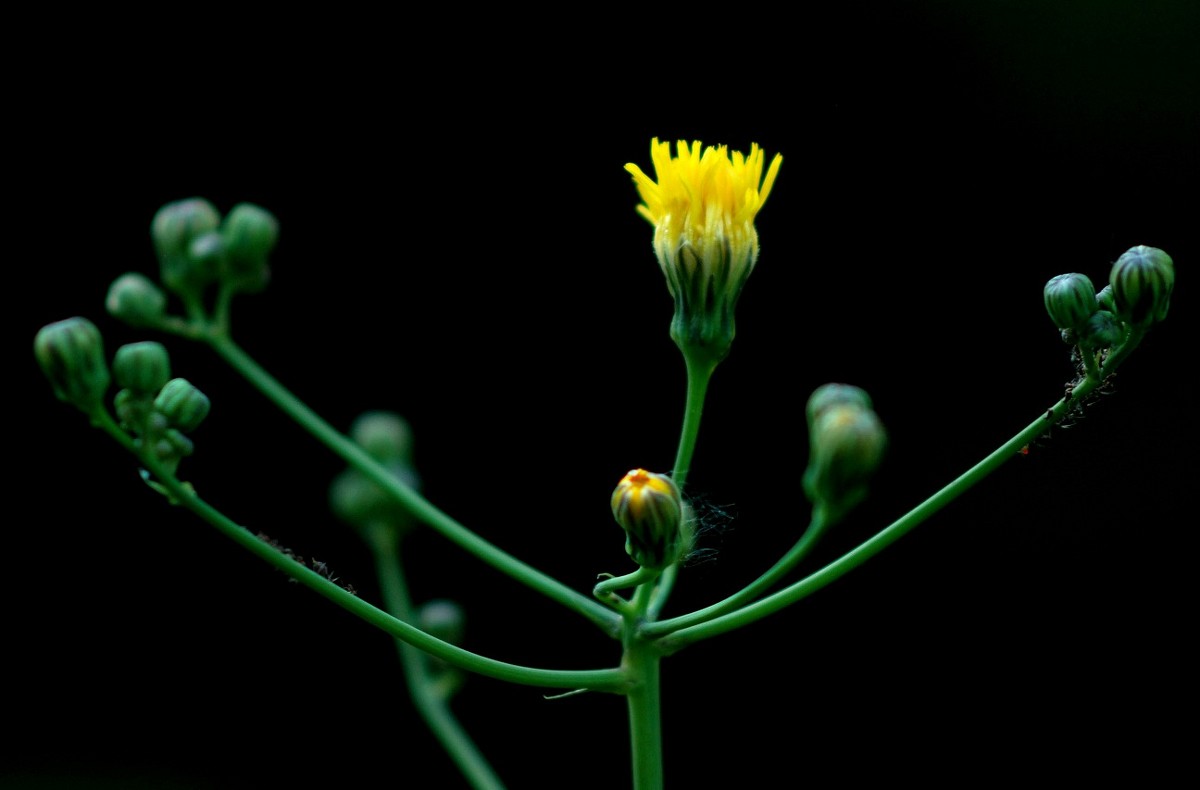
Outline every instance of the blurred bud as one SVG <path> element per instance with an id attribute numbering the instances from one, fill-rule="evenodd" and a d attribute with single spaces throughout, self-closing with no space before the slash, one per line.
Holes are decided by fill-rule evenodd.
<path id="1" fill-rule="evenodd" d="M 423 631 L 453 645 L 460 646 L 464 643 L 465 629 L 465 615 L 461 606 L 455 602 L 448 599 L 434 599 L 423 604 L 418 608 L 416 625 Z"/>
<path id="2" fill-rule="evenodd" d="M 161 343 L 149 341 L 121 345 L 114 356 L 113 373 L 118 386 L 129 389 L 136 394 L 155 394 L 170 380 L 170 362 L 167 350 Z"/>
<path id="3" fill-rule="evenodd" d="M 155 328 L 164 318 L 167 301 L 167 296 L 159 287 L 143 275 L 135 273 L 128 273 L 118 277 L 111 285 L 106 296 L 106 308 L 110 315 L 135 328 Z"/>
<path id="4" fill-rule="evenodd" d="M 1044 287 L 1044 302 L 1047 312 L 1056 326 L 1060 329 L 1079 330 L 1097 310 L 1098 306 L 1094 285 L 1088 277 L 1080 273 L 1068 273 L 1058 275 L 1050 279 Z"/>
<path id="5" fill-rule="evenodd" d="M 357 417 L 350 429 L 350 437 L 374 459 L 382 463 L 397 462 L 412 463 L 412 432 L 407 422 L 398 414 L 388 411 L 368 411 Z"/>
<path id="6" fill-rule="evenodd" d="M 1140 245 L 1130 249 L 1120 256 L 1109 273 L 1116 315 L 1134 326 L 1144 328 L 1166 318 L 1174 282 L 1174 268 L 1172 259 L 1162 249 Z"/>
<path id="7" fill-rule="evenodd" d="M 329 491 L 330 508 L 337 518 L 359 529 L 372 525 L 403 530 L 415 523 L 409 511 L 390 494 L 356 469 L 350 468 L 335 477 Z M 415 473 L 407 464 L 392 462 L 385 464 L 392 475 L 412 488 L 417 488 L 419 483 Z"/>
<path id="8" fill-rule="evenodd" d="M 167 288 L 178 293 L 193 292 L 214 280 L 215 270 L 192 259 L 192 242 L 199 236 L 207 232 L 216 230 L 220 224 L 220 214 L 211 203 L 201 198 L 192 198 L 165 204 L 156 214 L 151 225 L 151 234 L 156 254 L 159 260 L 162 281 Z"/>
<path id="9" fill-rule="evenodd" d="M 224 242 L 220 233 L 216 231 L 207 231 L 194 237 L 188 247 L 188 256 L 192 264 L 202 271 L 209 272 L 218 272 L 223 265 L 225 254 Z"/>
<path id="10" fill-rule="evenodd" d="M 1080 343 L 1088 348 L 1099 349 L 1111 347 L 1121 342 L 1125 336 L 1125 329 L 1118 319 L 1112 312 L 1105 310 L 1098 310 L 1088 321 L 1080 331 Z"/>
<path id="11" fill-rule="evenodd" d="M 58 399 L 69 403 L 86 412 L 93 412 L 102 402 L 111 380 L 110 372 L 105 360 L 102 337 L 98 329 L 93 323 L 82 317 L 73 317 L 44 326 L 37 334 L 34 343 L 35 356 L 43 372 L 50 382 Z"/>
<path id="12" fill-rule="evenodd" d="M 1096 295 L 1098 305 L 1100 309 L 1115 313 L 1115 302 L 1113 296 L 1111 283 L 1103 287 Z"/>
<path id="13" fill-rule="evenodd" d="M 853 507 L 866 493 L 866 484 L 882 459 L 887 445 L 886 432 L 874 411 L 858 403 L 840 402 L 819 410 L 810 424 L 810 457 L 803 481 L 805 492 L 811 501 L 842 509 Z"/>
<path id="14" fill-rule="evenodd" d="M 210 409 L 210 401 L 202 392 L 185 379 L 175 378 L 165 383 L 154 402 L 154 409 L 169 420 L 170 425 L 184 432 L 191 432 L 204 420 Z"/>
<path id="15" fill-rule="evenodd" d="M 836 405 L 851 405 L 868 410 L 872 409 L 872 402 L 868 394 L 861 388 L 851 385 L 840 383 L 828 383 L 817 388 L 808 399 L 806 410 L 806 416 L 809 426 L 825 410 Z"/>
<path id="16" fill-rule="evenodd" d="M 277 243 L 279 234 L 279 222 L 269 211 L 250 203 L 240 203 L 233 208 L 225 218 L 220 231 L 224 243 L 225 257 L 223 275 L 231 284 L 244 291 L 259 291 L 265 286 L 269 278 L 268 258 Z"/>
<path id="17" fill-rule="evenodd" d="M 612 494 L 611 505 L 614 518 L 627 534 L 626 551 L 640 566 L 652 569 L 661 569 L 678 560 L 681 547 L 681 525 L 683 513 L 683 503 L 677 487 L 668 476 L 649 472 L 642 469 L 633 469 L 622 479 Z"/>

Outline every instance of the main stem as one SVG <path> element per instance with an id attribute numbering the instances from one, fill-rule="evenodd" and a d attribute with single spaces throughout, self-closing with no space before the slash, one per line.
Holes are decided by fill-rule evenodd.
<path id="1" fill-rule="evenodd" d="M 640 636 L 637 632 L 648 607 L 653 588 L 651 583 L 640 584 L 632 602 L 633 611 L 625 623 L 623 668 L 631 685 L 627 694 L 633 767 L 634 790 L 663 790 L 663 777 L 660 690 L 660 663 L 662 655 L 653 643 Z"/>

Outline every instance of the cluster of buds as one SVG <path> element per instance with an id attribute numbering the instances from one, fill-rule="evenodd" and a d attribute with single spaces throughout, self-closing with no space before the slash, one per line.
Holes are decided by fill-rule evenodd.
<path id="1" fill-rule="evenodd" d="M 882 460 L 887 444 L 887 435 L 882 423 L 873 410 L 871 400 L 865 391 L 852 385 L 833 383 L 820 386 L 807 401 L 806 414 L 810 438 L 810 456 L 803 480 L 805 493 L 814 506 L 821 506 L 835 519 L 866 497 L 868 481 Z"/>
<path id="2" fill-rule="evenodd" d="M 1109 284 L 1097 293 L 1090 278 L 1080 273 L 1061 274 L 1049 279 L 1044 288 L 1044 304 L 1050 318 L 1059 329 L 1065 342 L 1078 345 L 1087 352 L 1093 354 L 1121 343 L 1132 329 L 1143 330 L 1166 317 L 1174 282 L 1173 260 L 1161 249 L 1140 245 L 1130 249 L 1120 256 L 1110 271 Z"/>
<path id="3" fill-rule="evenodd" d="M 639 566 L 652 570 L 660 570 L 676 562 L 687 549 L 684 526 L 685 507 L 677 485 L 667 475 L 652 473 L 640 468 L 629 471 L 618 484 L 611 497 L 611 507 L 614 518 L 626 533 L 626 551 Z"/>
<path id="4" fill-rule="evenodd" d="M 268 257 L 278 242 L 279 223 L 271 213 L 252 203 L 239 203 L 223 219 L 214 205 L 200 197 L 167 203 L 156 214 L 151 223 L 151 236 L 159 267 L 160 280 L 166 289 L 180 296 L 193 308 L 201 305 L 205 289 L 218 282 L 229 294 L 261 291 L 269 279 Z M 109 313 L 134 327 L 157 327 L 164 321 L 167 302 L 166 293 L 144 275 L 129 273 L 116 279 L 109 288 L 106 304 Z"/>
<path id="5" fill-rule="evenodd" d="M 194 451 L 193 442 L 186 435 L 200 425 L 209 412 L 210 400 L 186 379 L 170 377 L 170 361 L 166 348 L 159 343 L 150 341 L 126 344 L 116 351 L 111 372 L 106 361 L 101 334 L 93 323 L 84 318 L 74 317 L 45 326 L 36 335 L 34 345 L 35 356 L 59 399 L 70 403 L 96 419 L 103 410 L 105 395 L 114 378 L 119 389 L 113 402 L 120 426 L 132 433 L 143 452 L 173 472 L 181 459 Z"/>

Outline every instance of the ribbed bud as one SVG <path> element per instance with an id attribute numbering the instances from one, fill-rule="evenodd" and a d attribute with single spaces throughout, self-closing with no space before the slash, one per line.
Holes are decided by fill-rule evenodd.
<path id="1" fill-rule="evenodd" d="M 111 284 L 106 297 L 106 308 L 110 315 L 135 328 L 149 328 L 157 326 L 164 318 L 167 302 L 167 296 L 160 288 L 146 277 L 137 273 L 128 273 L 119 277 Z"/>
<path id="2" fill-rule="evenodd" d="M 225 259 L 222 277 L 240 290 L 247 291 L 262 290 L 269 278 L 268 257 L 278 242 L 279 224 L 274 215 L 259 206 L 249 203 L 240 203 L 229 212 L 221 226 L 221 235 L 224 243 Z"/>
<path id="3" fill-rule="evenodd" d="M 1118 344 L 1124 339 L 1125 330 L 1122 324 L 1112 312 L 1105 310 L 1098 310 L 1088 321 L 1080 331 L 1080 343 L 1088 348 L 1097 349 L 1108 348 Z"/>
<path id="4" fill-rule="evenodd" d="M 162 344 L 153 340 L 122 345 L 115 354 L 113 364 L 113 374 L 118 386 L 130 390 L 137 395 L 153 395 L 159 392 L 170 378 L 170 363 L 168 351 Z"/>
<path id="5" fill-rule="evenodd" d="M 411 463 L 413 436 L 408 423 L 397 413 L 386 411 L 368 411 L 359 416 L 351 426 L 349 436 L 374 459 L 382 463 L 397 462 Z"/>
<path id="6" fill-rule="evenodd" d="M 191 246 L 195 238 L 207 232 L 216 230 L 220 224 L 220 214 L 210 202 L 200 198 L 192 198 L 165 204 L 156 214 L 151 225 L 151 234 L 156 254 L 159 260 L 162 281 L 167 288 L 178 293 L 194 292 L 213 280 L 216 274 L 212 267 L 193 259 Z"/>
<path id="7" fill-rule="evenodd" d="M 206 417 L 210 409 L 210 402 L 207 396 L 185 379 L 175 378 L 165 384 L 154 401 L 154 409 L 167 418 L 171 426 L 186 433 L 195 429 Z"/>
<path id="8" fill-rule="evenodd" d="M 680 554 L 683 505 L 680 493 L 672 480 L 668 476 L 649 472 L 642 469 L 633 469 L 621 480 L 611 496 L 612 511 L 617 523 L 627 532 L 626 551 L 638 565 L 652 569 L 661 569 L 674 562 Z"/>
<path id="9" fill-rule="evenodd" d="M 819 414 L 832 406 L 841 405 L 850 405 L 869 410 L 873 408 L 869 395 L 862 389 L 856 386 L 840 383 L 828 383 L 819 387 L 811 394 L 806 407 L 806 418 L 810 426 Z"/>
<path id="10" fill-rule="evenodd" d="M 1105 310 L 1114 313 L 1116 312 L 1111 283 L 1103 287 L 1096 295 L 1098 305 L 1101 310 Z"/>
<path id="11" fill-rule="evenodd" d="M 1109 273 L 1116 315 L 1134 326 L 1144 328 L 1166 318 L 1174 282 L 1173 260 L 1162 249 L 1140 245 L 1130 249 L 1120 256 Z"/>
<path id="12" fill-rule="evenodd" d="M 887 446 L 886 431 L 874 411 L 860 403 L 843 401 L 815 410 L 815 416 L 810 422 L 810 457 L 803 481 L 805 492 L 811 501 L 841 510 L 853 506 L 865 495 L 867 482 L 881 461 Z M 822 390 L 818 390 L 810 400 L 809 413 L 814 413 L 810 403 Z"/>
<path id="13" fill-rule="evenodd" d="M 1093 283 L 1086 275 L 1079 273 L 1069 273 L 1058 275 L 1050 279 L 1044 287 L 1044 302 L 1047 312 L 1056 326 L 1061 329 L 1079 330 L 1099 308 Z"/>
<path id="14" fill-rule="evenodd" d="M 51 384 L 57 398 L 73 405 L 86 412 L 93 412 L 102 402 L 111 380 L 111 375 L 105 359 L 102 337 L 97 327 L 86 318 L 72 317 L 43 327 L 34 338 L 34 353 L 39 365 Z"/>

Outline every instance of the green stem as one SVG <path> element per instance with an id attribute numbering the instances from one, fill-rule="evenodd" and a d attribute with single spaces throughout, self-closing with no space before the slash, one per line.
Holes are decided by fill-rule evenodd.
<path id="1" fill-rule="evenodd" d="M 270 400 L 312 435 L 407 508 L 411 514 L 469 553 L 551 599 L 583 615 L 614 637 L 620 633 L 620 617 L 596 601 L 570 588 L 503 551 L 467 528 L 436 507 L 365 453 L 362 448 L 334 429 L 272 377 L 228 337 L 218 334 L 206 336 L 206 342 L 224 359 Z"/>
<path id="2" fill-rule="evenodd" d="M 475 790 L 503 790 L 504 785 L 450 709 L 448 702 L 438 691 L 438 684 L 431 675 L 429 660 L 422 652 L 400 640 L 395 640 L 409 690 L 415 706 L 435 736 Z M 395 531 L 379 524 L 383 529 L 367 529 L 368 544 L 374 556 L 383 599 L 387 610 L 396 617 L 407 622 L 414 622 L 416 618 L 400 556 L 400 541 Z"/>
<path id="3" fill-rule="evenodd" d="M 175 501 L 203 519 L 228 538 L 287 575 L 358 617 L 391 635 L 461 669 L 508 682 L 538 687 L 581 689 L 625 694 L 627 684 L 624 671 L 618 668 L 597 670 L 549 670 L 510 664 L 469 652 L 430 635 L 372 605 L 284 554 L 205 502 L 155 460 L 143 454 L 132 438 L 121 429 L 106 411 L 90 414 L 93 424 L 107 432 L 138 459 Z"/>
<path id="4" fill-rule="evenodd" d="M 1088 376 L 1066 397 L 981 461 L 899 519 L 851 551 L 812 574 L 788 587 L 743 608 L 696 625 L 681 628 L 659 639 L 657 643 L 664 654 L 673 653 L 688 645 L 747 625 L 795 603 L 829 584 L 870 559 L 969 489 L 1047 431 L 1067 413 L 1073 405 L 1087 396 L 1108 377 L 1140 341 L 1144 332 L 1134 329 L 1122 346 L 1110 353 L 1096 378 Z"/>
<path id="5" fill-rule="evenodd" d="M 708 385 L 719 361 L 708 354 L 682 347 L 687 377 L 687 389 L 683 422 L 671 479 L 683 495 L 696 443 Z M 677 579 L 678 565 L 676 561 L 663 573 L 649 603 L 648 610 L 652 620 L 663 609 Z"/>
<path id="6" fill-rule="evenodd" d="M 782 578 L 806 556 L 817 543 L 831 522 L 824 517 L 824 508 L 816 507 L 809 525 L 796 543 L 777 563 L 748 585 L 720 602 L 682 616 L 655 622 L 650 622 L 643 626 L 640 632 L 644 638 L 652 638 L 705 622 L 731 611 L 752 600 Z"/>
<path id="7" fill-rule="evenodd" d="M 639 587 L 633 599 L 634 614 L 626 619 L 626 628 L 622 666 L 629 673 L 630 685 L 627 694 L 633 768 L 634 790 L 662 790 L 663 780 L 660 687 L 660 664 L 662 655 L 653 643 L 641 638 L 637 632 L 641 617 L 649 605 L 654 585 L 647 583 Z"/>

